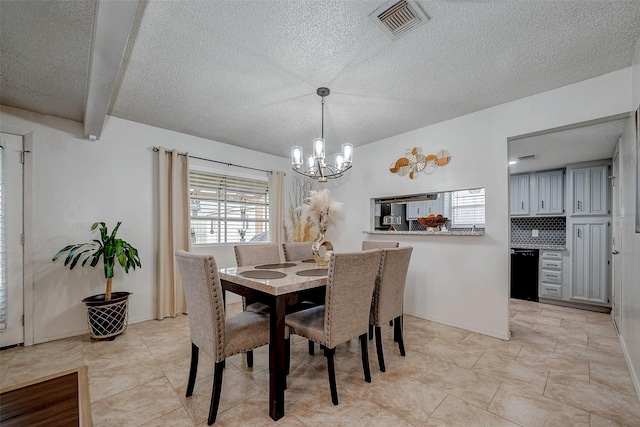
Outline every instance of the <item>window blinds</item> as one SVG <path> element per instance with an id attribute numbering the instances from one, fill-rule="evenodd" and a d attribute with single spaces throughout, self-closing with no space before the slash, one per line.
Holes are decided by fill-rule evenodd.
<path id="1" fill-rule="evenodd" d="M 190 210 L 192 243 L 200 244 L 213 243 L 230 243 L 254 240 L 269 240 L 268 233 L 269 211 L 268 181 L 243 177 L 231 176 L 202 171 L 190 170 Z"/>
<path id="2" fill-rule="evenodd" d="M 452 227 L 463 227 L 484 226 L 485 220 L 485 188 L 459 191 L 452 192 L 451 200 L 452 212 L 451 217 Z"/>

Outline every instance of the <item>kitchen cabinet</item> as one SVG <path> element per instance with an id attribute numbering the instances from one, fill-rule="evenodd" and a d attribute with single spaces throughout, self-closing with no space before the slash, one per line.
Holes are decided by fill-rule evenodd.
<path id="1" fill-rule="evenodd" d="M 570 215 L 576 216 L 589 215 L 607 215 L 610 213 L 608 205 L 608 177 L 609 165 L 600 165 L 597 166 L 569 169 L 571 176 L 571 200 Z"/>
<path id="2" fill-rule="evenodd" d="M 513 216 L 529 215 L 529 198 L 530 194 L 529 189 L 529 174 L 525 174 L 521 175 L 510 175 L 510 214 Z"/>
<path id="3" fill-rule="evenodd" d="M 539 297 L 548 297 L 558 299 L 562 299 L 563 297 L 564 270 L 563 251 L 557 250 L 541 250 L 540 259 L 539 282 Z"/>
<path id="4" fill-rule="evenodd" d="M 407 202 L 406 206 L 406 219 L 416 219 L 420 217 L 427 216 L 433 214 L 435 215 L 440 214 L 444 216 L 444 202 L 443 197 L 439 196 L 434 200 L 430 200 L 411 202 Z"/>
<path id="5" fill-rule="evenodd" d="M 418 202 L 407 202 L 406 207 L 406 216 L 407 220 L 412 219 L 417 219 L 420 215 L 420 211 L 422 210 L 424 213 L 424 208 L 421 209 L 422 206 L 422 202 L 420 201 Z"/>
<path id="6" fill-rule="evenodd" d="M 571 259 L 572 269 L 570 292 L 570 299 L 582 302 L 609 304 L 608 268 L 609 264 L 608 254 L 609 242 L 609 223 L 607 218 L 595 221 L 591 220 L 582 222 L 573 222 L 572 227 L 572 255 Z"/>
<path id="7" fill-rule="evenodd" d="M 425 212 L 424 216 L 425 215 L 435 214 L 436 215 L 440 214 L 446 216 L 444 212 L 444 200 L 442 197 L 438 197 L 436 200 L 424 201 Z"/>
<path id="8" fill-rule="evenodd" d="M 535 174 L 536 182 L 536 204 L 535 211 L 537 215 L 552 215 L 564 213 L 564 170 L 558 170 L 554 171 L 540 172 Z"/>

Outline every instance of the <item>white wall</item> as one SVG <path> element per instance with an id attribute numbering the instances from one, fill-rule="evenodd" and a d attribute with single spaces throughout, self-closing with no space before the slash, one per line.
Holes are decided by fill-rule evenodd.
<path id="1" fill-rule="evenodd" d="M 268 170 L 288 170 L 289 159 L 269 155 L 108 116 L 101 140 L 94 143 L 82 138 L 83 124 L 3 106 L 0 110 L 0 124 L 33 131 L 34 203 L 33 240 L 34 254 L 34 342 L 38 343 L 87 332 L 84 308 L 80 301 L 87 296 L 104 292 L 104 275 L 100 269 L 80 268 L 70 271 L 62 266 L 62 262 L 53 263 L 50 258 L 65 244 L 88 241 L 92 236 L 89 230 L 94 221 L 105 221 L 111 228 L 119 220 L 124 221 L 118 234 L 139 250 L 143 268 L 127 275 L 118 270 L 114 283 L 114 291 L 125 290 L 134 292 L 130 304 L 130 323 L 155 318 L 155 295 L 157 240 L 156 194 L 157 190 L 157 155 L 151 147 L 160 146 L 186 151 L 193 155 Z M 232 244 L 203 250 L 214 252 L 220 266 L 235 266 Z"/>
<path id="2" fill-rule="evenodd" d="M 621 237 L 622 243 L 620 252 L 622 268 L 621 313 L 620 338 L 636 389 L 637 393 L 640 397 L 640 265 L 638 261 L 640 257 L 640 234 L 635 234 L 636 191 L 640 191 L 637 187 L 636 172 L 639 166 L 637 162 L 635 121 L 633 117 L 627 122 L 621 141 L 620 162 L 620 180 L 622 205 L 624 209 L 621 220 Z M 633 62 L 631 87 L 632 99 L 632 110 L 637 109 L 640 105 L 640 39 Z"/>
<path id="3" fill-rule="evenodd" d="M 502 338 L 508 338 L 509 247 L 507 141 L 508 137 L 622 113 L 631 109 L 631 68 L 488 109 L 357 148 L 354 168 L 339 180 L 326 184 L 336 199 L 345 203 L 345 218 L 327 233 L 338 251 L 359 250 L 361 240 L 372 237 L 361 233 L 369 227 L 369 199 L 374 197 L 480 187 L 487 187 L 487 234 L 482 237 L 449 237 L 397 236 L 403 245 L 413 245 L 415 249 L 408 279 L 405 306 L 408 313 Z M 154 318 L 156 238 L 156 159 L 151 147 L 160 145 L 189 152 L 193 155 L 261 168 L 286 170 L 290 180 L 289 160 L 115 118 L 109 117 L 100 142 L 90 142 L 82 139 L 82 124 L 1 106 L 0 124 L 34 131 L 34 257 L 35 343 L 85 333 L 84 307 L 79 302 L 83 297 L 104 291 L 102 271 L 87 269 L 70 272 L 50 259 L 63 244 L 88 240 L 90 223 L 100 219 L 110 224 L 122 219 L 121 235 L 141 251 L 143 268 L 125 277 L 116 277 L 115 290 L 133 290 L 129 319 L 133 322 Z M 388 166 L 413 146 L 422 147 L 425 153 L 434 153 L 443 148 L 451 152 L 453 159 L 449 165 L 414 181 L 391 174 Z M 214 249 L 220 266 L 234 265 L 231 245 Z"/>
<path id="4" fill-rule="evenodd" d="M 360 147 L 355 150 L 354 168 L 332 192 L 336 199 L 347 203 L 348 211 L 344 226 L 340 230 L 329 235 L 337 250 L 357 250 L 363 239 L 379 240 L 381 236 L 361 234 L 369 228 L 369 198 L 482 187 L 486 187 L 486 234 L 482 237 L 401 236 L 385 237 L 414 247 L 405 296 L 405 312 L 417 316 L 506 339 L 509 335 L 509 232 L 507 138 L 514 136 L 626 112 L 630 110 L 631 100 L 629 92 L 631 68 L 620 71 L 505 104 Z M 417 181 L 391 174 L 387 168 L 408 149 L 421 146 L 424 154 L 434 154 L 441 149 L 447 149 L 453 157 L 449 165 L 440 168 L 431 175 L 422 174 Z"/>

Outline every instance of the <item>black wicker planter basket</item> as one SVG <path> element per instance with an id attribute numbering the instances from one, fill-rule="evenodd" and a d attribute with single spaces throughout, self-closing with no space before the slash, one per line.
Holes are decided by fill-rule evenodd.
<path id="1" fill-rule="evenodd" d="M 128 322 L 128 300 L 131 293 L 127 292 L 113 292 L 111 300 L 105 302 L 105 294 L 100 294 L 85 298 L 81 301 L 87 306 L 87 316 L 89 332 L 90 337 L 94 339 L 113 339 L 126 330 Z"/>

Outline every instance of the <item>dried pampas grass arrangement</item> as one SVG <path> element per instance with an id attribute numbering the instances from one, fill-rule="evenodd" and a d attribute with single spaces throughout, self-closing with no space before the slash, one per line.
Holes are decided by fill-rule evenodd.
<path id="1" fill-rule="evenodd" d="M 319 232 L 323 234 L 327 231 L 328 227 L 331 225 L 341 216 L 342 212 L 343 203 L 335 201 L 330 195 L 330 191 L 326 189 L 318 191 L 311 190 L 308 205 L 302 205 L 302 215 L 305 216 L 315 224 Z"/>
<path id="2" fill-rule="evenodd" d="M 331 198 L 329 190 L 313 190 L 310 184 L 305 181 L 294 180 L 293 196 L 296 200 L 291 200 L 290 194 L 290 204 L 286 220 L 285 227 L 288 241 L 297 242 L 314 241 L 320 233 L 324 234 L 331 225 L 342 215 L 343 203 L 338 202 Z M 308 198 L 303 198 L 306 193 L 310 194 Z M 299 206 L 293 207 L 294 202 Z"/>
<path id="3" fill-rule="evenodd" d="M 306 242 L 315 240 L 318 235 L 318 230 L 314 223 L 306 218 L 303 211 L 303 205 L 296 208 L 290 207 L 288 211 L 288 217 L 286 223 L 286 229 L 288 240 L 294 242 Z"/>
<path id="4" fill-rule="evenodd" d="M 306 179 L 300 179 L 293 177 L 292 189 L 289 195 L 289 203 L 288 214 L 285 221 L 285 229 L 287 236 L 287 240 L 293 242 L 299 242 L 314 241 L 318 235 L 318 230 L 314 223 L 306 216 L 304 207 L 307 193 L 308 195 L 313 188 L 313 183 Z"/>

